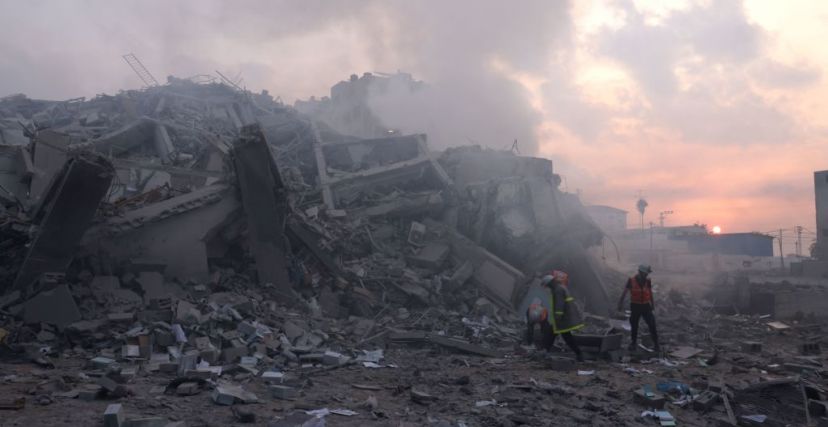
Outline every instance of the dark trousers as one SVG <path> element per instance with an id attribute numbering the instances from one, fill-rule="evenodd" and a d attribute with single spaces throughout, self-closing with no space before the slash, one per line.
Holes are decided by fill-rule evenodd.
<path id="1" fill-rule="evenodd" d="M 581 351 L 573 335 L 569 332 L 558 334 L 553 333 L 551 326 L 545 336 L 544 348 L 547 350 L 551 349 L 557 336 L 561 335 L 564 341 L 567 345 L 576 355 L 580 355 Z"/>
<path id="2" fill-rule="evenodd" d="M 648 304 L 631 304 L 631 314 L 630 318 L 631 330 L 631 340 L 633 344 L 637 343 L 639 320 L 643 317 L 647 325 L 654 344 L 658 346 L 658 339 L 655 318 L 653 312 L 652 305 Z"/>

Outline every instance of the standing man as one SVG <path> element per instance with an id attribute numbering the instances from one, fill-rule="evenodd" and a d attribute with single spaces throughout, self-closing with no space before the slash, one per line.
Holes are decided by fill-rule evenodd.
<path id="1" fill-rule="evenodd" d="M 580 349 L 571 333 L 573 331 L 583 328 L 584 326 L 580 309 L 574 302 L 574 298 L 569 294 L 568 287 L 568 276 L 565 272 L 555 270 L 552 275 L 544 276 L 541 280 L 541 285 L 550 288 L 550 306 L 553 314 L 549 318 L 549 323 L 551 327 L 549 331 L 550 334 L 547 348 L 551 348 L 557 335 L 562 335 L 565 342 L 575 354 L 579 362 L 584 360 Z"/>
<path id="2" fill-rule="evenodd" d="M 628 349 L 632 351 L 637 347 L 638 328 L 640 318 L 643 317 L 647 325 L 654 344 L 654 351 L 659 352 L 660 350 L 654 314 L 654 303 L 651 280 L 647 277 L 652 271 L 651 266 L 641 264 L 638 268 L 638 273 L 634 276 L 629 278 L 618 303 L 618 312 L 622 311 L 625 297 L 629 292 L 631 301 L 630 306 L 631 342 Z"/>

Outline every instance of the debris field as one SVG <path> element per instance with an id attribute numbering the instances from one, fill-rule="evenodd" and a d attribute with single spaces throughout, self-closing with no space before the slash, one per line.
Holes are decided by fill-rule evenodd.
<path id="1" fill-rule="evenodd" d="M 0 101 L 0 426 L 203 426 L 252 425 L 288 427 L 381 425 L 386 426 L 748 425 L 753 426 L 828 425 L 828 389 L 821 346 L 826 329 L 818 319 L 746 314 L 704 292 L 684 290 L 672 277 L 653 275 L 662 352 L 654 353 L 645 326 L 640 348 L 628 351 L 629 322 L 613 308 L 627 274 L 606 266 L 588 252 L 605 238 L 575 195 L 562 191 L 550 160 L 469 145 L 433 152 L 425 134 L 401 135 L 391 130 L 368 139 L 343 134 L 313 115 L 301 113 L 264 92 L 257 94 L 223 83 L 169 77 L 167 84 L 86 99 L 43 101 L 16 94 Z M 576 301 L 585 307 L 587 327 L 575 335 L 588 360 L 579 363 L 562 343 L 548 352 L 525 342 L 525 309 L 534 298 L 546 299 L 539 278 L 556 268 L 569 272 Z M 704 278 L 722 290 L 736 289 L 733 278 Z"/>

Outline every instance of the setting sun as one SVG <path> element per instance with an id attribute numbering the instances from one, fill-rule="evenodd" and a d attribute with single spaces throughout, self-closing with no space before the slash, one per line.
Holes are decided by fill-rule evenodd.
<path id="1" fill-rule="evenodd" d="M 712 229 L 712 233 L 715 234 L 721 234 L 722 230 L 720 226 L 714 226 Z"/>

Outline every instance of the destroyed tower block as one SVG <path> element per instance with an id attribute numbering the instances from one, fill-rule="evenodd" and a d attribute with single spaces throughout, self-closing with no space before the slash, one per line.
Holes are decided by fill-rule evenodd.
<path id="1" fill-rule="evenodd" d="M 283 183 L 259 124 L 255 124 L 243 127 L 242 135 L 233 148 L 233 159 L 244 211 L 247 219 L 250 250 L 254 258 L 260 283 L 271 283 L 287 295 L 291 294 L 291 285 L 289 280 L 285 250 L 287 246 L 283 228 L 287 209 Z"/>

